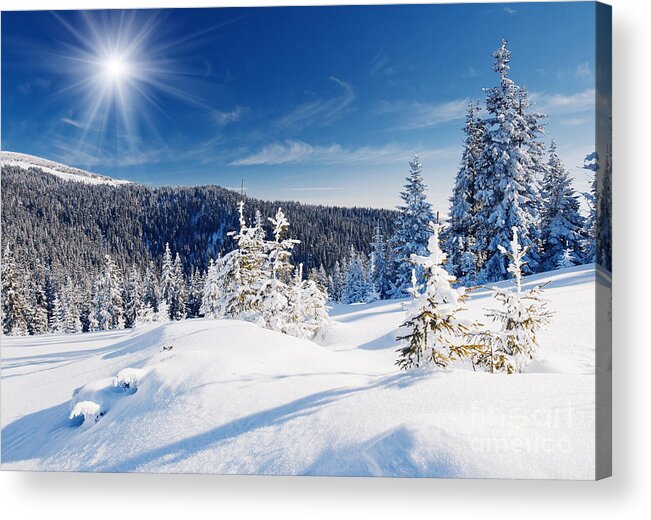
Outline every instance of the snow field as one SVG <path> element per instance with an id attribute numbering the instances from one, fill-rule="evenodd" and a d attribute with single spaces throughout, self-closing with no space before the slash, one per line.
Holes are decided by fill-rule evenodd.
<path id="1" fill-rule="evenodd" d="M 369 304 L 335 305 L 331 311 L 332 329 L 321 344 L 269 331 L 243 321 L 199 319 L 150 325 L 135 329 L 77 335 L 2 338 L 2 465 L 7 469 L 182 472 L 270 474 L 594 479 L 594 393 L 595 381 L 594 322 L 595 266 L 581 266 L 524 279 L 524 288 L 550 278 L 545 294 L 556 314 L 550 326 L 540 336 L 540 354 L 520 375 L 475 373 L 470 366 L 444 371 L 428 369 L 401 372 L 395 367 L 397 326 L 405 319 L 401 301 L 381 301 Z M 467 318 L 482 321 L 485 308 L 495 305 L 487 289 L 472 291 Z M 76 406 L 81 417 L 69 419 Z"/>

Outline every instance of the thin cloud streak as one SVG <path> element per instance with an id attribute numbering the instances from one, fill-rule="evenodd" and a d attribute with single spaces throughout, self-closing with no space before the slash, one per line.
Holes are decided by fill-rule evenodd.
<path id="1" fill-rule="evenodd" d="M 386 130 L 415 130 L 464 119 L 467 109 L 468 99 L 464 98 L 445 102 L 435 103 L 414 102 L 396 101 L 392 102 L 384 101 L 377 105 L 375 111 L 379 115 L 390 114 L 398 116 L 399 120 L 397 125 Z"/>
<path id="2" fill-rule="evenodd" d="M 248 109 L 244 107 L 238 105 L 229 111 L 225 111 L 215 110 L 213 116 L 216 123 L 220 128 L 222 128 L 228 125 L 239 121 Z"/>
<path id="3" fill-rule="evenodd" d="M 536 110 L 546 113 L 548 115 L 553 115 L 557 116 L 567 114 L 573 114 L 595 109 L 596 97 L 595 89 L 591 88 L 583 91 L 568 95 L 562 94 L 549 94 L 544 92 L 531 94 L 531 98 L 535 105 Z"/>
<path id="4" fill-rule="evenodd" d="M 413 149 L 409 150 L 391 143 L 381 147 L 366 146 L 352 149 L 344 147 L 337 143 L 327 146 L 313 145 L 299 140 L 286 140 L 267 145 L 257 152 L 231 162 L 229 166 L 269 166 L 285 164 L 300 164 L 317 162 L 321 164 L 375 164 L 396 163 L 408 160 Z M 429 157 L 444 158 L 451 157 L 459 153 L 458 147 L 453 147 L 426 151 L 420 154 L 423 158 Z"/>
<path id="5" fill-rule="evenodd" d="M 299 105 L 277 121 L 277 126 L 284 129 L 292 129 L 299 130 L 316 123 L 317 126 L 325 126 L 330 124 L 339 118 L 350 106 L 356 98 L 355 92 L 351 85 L 331 75 L 329 79 L 341 87 L 342 93 L 338 96 L 325 99 L 321 98 L 313 101 L 303 103 Z"/>

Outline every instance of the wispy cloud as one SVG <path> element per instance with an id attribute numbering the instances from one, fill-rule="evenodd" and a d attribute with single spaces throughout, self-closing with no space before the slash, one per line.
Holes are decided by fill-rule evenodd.
<path id="1" fill-rule="evenodd" d="M 539 93 L 532 93 L 530 98 L 534 101 L 536 109 L 549 115 L 560 115 L 577 113 L 595 109 L 596 101 L 596 97 L 595 90 L 591 88 L 583 91 L 571 94 L 552 94 L 543 92 Z"/>
<path id="2" fill-rule="evenodd" d="M 86 129 L 89 127 L 86 123 L 66 117 L 61 117 L 60 121 L 68 125 L 81 129 Z"/>
<path id="3" fill-rule="evenodd" d="M 51 84 L 50 80 L 37 77 L 25 82 L 20 83 L 17 88 L 21 93 L 26 95 L 30 93 L 34 90 L 46 90 L 50 88 Z"/>
<path id="4" fill-rule="evenodd" d="M 466 71 L 462 76 L 465 79 L 474 78 L 478 76 L 478 74 L 475 68 L 471 66 L 469 66 Z"/>
<path id="5" fill-rule="evenodd" d="M 219 127 L 224 127 L 228 125 L 236 122 L 240 120 L 247 110 L 245 107 L 239 106 L 235 106 L 232 110 L 228 111 L 224 111 L 216 110 L 213 114 L 214 119 L 216 123 Z"/>
<path id="6" fill-rule="evenodd" d="M 377 114 L 392 114 L 397 116 L 398 122 L 391 130 L 400 129 L 405 130 L 420 129 L 462 119 L 464 118 L 467 109 L 468 99 L 464 98 L 440 103 L 429 103 L 397 101 L 390 102 L 384 101 L 377 105 L 375 110 Z"/>
<path id="7" fill-rule="evenodd" d="M 503 11 L 510 15 L 514 15 L 517 14 L 518 11 L 512 7 L 506 6 L 504 8 L 503 6 Z"/>
<path id="8" fill-rule="evenodd" d="M 573 66 L 566 66 L 554 68 L 549 68 L 541 67 L 536 69 L 537 75 L 541 77 L 553 77 L 562 82 L 570 82 L 576 80 L 581 80 L 584 82 L 594 79 L 594 74 L 589 61 L 585 61 Z"/>
<path id="9" fill-rule="evenodd" d="M 576 78 L 581 79 L 592 79 L 593 75 L 590 65 L 588 61 L 578 64 L 574 74 Z"/>
<path id="10" fill-rule="evenodd" d="M 296 140 L 287 140 L 267 145 L 257 152 L 231 162 L 230 166 L 254 166 L 311 163 L 317 162 L 321 164 L 378 164 L 395 163 L 408 160 L 410 155 L 414 151 L 394 144 L 390 144 L 379 147 L 367 146 L 355 148 L 346 148 L 337 143 L 325 146 L 315 145 Z M 443 149 L 427 150 L 420 153 L 421 157 L 450 157 L 459 153 L 457 147 Z"/>
<path id="11" fill-rule="evenodd" d="M 390 60 L 388 56 L 384 50 L 380 50 L 374 57 L 369 64 L 368 67 L 369 72 L 373 75 L 384 75 L 389 76 L 397 73 L 394 67 L 390 65 Z"/>
<path id="12" fill-rule="evenodd" d="M 568 117 L 570 118 L 565 118 L 560 121 L 560 124 L 564 126 L 580 126 L 588 123 L 590 119 L 583 117 Z"/>
<path id="13" fill-rule="evenodd" d="M 301 129 L 311 125 L 324 126 L 328 125 L 339 118 L 350 106 L 357 97 L 352 86 L 344 81 L 333 76 L 328 78 L 340 87 L 341 93 L 336 96 L 328 98 L 320 98 L 300 104 L 283 117 L 278 120 L 277 126 L 284 128 Z"/>
<path id="14" fill-rule="evenodd" d="M 317 192 L 336 191 L 342 189 L 337 187 L 329 186 L 324 186 L 320 187 L 299 187 L 287 188 L 287 191 L 300 192 Z"/>

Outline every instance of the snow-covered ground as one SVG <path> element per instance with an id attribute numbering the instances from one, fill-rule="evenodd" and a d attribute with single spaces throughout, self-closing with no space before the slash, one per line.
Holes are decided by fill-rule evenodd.
<path id="1" fill-rule="evenodd" d="M 0 163 L 4 166 L 16 166 L 26 170 L 30 168 L 38 168 L 44 172 L 55 176 L 64 180 L 80 182 L 88 184 L 103 184 L 113 186 L 117 186 L 131 183 L 126 180 L 115 179 L 62 164 L 57 162 L 26 154 L 15 152 L 2 151 L 0 154 Z"/>
<path id="2" fill-rule="evenodd" d="M 467 369 L 400 372 L 395 366 L 396 330 L 404 315 L 399 301 L 333 307 L 331 313 L 334 323 L 326 338 L 319 344 L 264 330 L 245 322 L 199 319 L 144 327 L 131 331 L 2 339 L 2 464 L 5 469 L 283 474 L 594 479 L 595 469 L 595 360 L 594 339 L 595 266 L 584 266 L 533 277 L 526 282 L 551 279 L 546 292 L 556 314 L 550 327 L 541 336 L 540 354 L 521 375 L 488 374 Z M 95 417 L 68 419 L 72 405 L 86 401 L 100 403 L 102 416 Z M 476 291 L 469 303 L 469 315 L 480 320 L 484 308 L 495 305 L 488 291 Z"/>

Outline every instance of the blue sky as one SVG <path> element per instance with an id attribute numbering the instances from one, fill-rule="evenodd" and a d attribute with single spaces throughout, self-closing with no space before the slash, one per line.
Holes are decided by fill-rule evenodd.
<path id="1" fill-rule="evenodd" d="M 289 199 L 330 204 L 394 207 L 407 170 L 411 152 L 419 152 L 434 206 L 444 213 L 461 152 L 463 117 L 468 99 L 483 99 L 482 89 L 497 83 L 490 54 L 505 36 L 512 52 L 511 77 L 530 91 L 538 109 L 548 114 L 546 142 L 555 138 L 566 165 L 575 173 L 579 190 L 587 189 L 588 177 L 577 167 L 594 145 L 595 52 L 594 3 L 478 4 L 350 7 L 187 9 L 154 11 L 2 12 L 2 149 L 37 155 L 112 176 L 150 184 L 215 184 L 238 188 L 243 177 L 249 195 L 269 199 Z"/>

